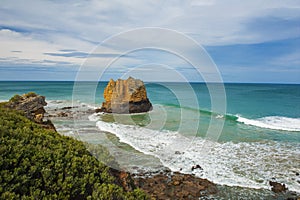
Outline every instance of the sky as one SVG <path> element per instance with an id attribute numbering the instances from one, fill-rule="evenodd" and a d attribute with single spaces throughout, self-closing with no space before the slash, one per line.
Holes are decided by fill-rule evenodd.
<path id="1" fill-rule="evenodd" d="M 196 76 L 194 67 L 177 55 L 160 50 L 146 49 L 137 50 L 124 55 L 120 49 L 120 43 L 103 46 L 104 42 L 125 32 L 148 27 L 154 27 L 173 31 L 185 36 L 200 45 L 211 59 L 217 68 L 224 82 L 271 83 L 300 83 L 300 0 L 253 0 L 249 1 L 223 0 L 149 1 L 133 0 L 129 1 L 107 0 L 71 0 L 25 1 L 1 0 L 0 7 L 0 80 L 76 80 L 84 67 L 83 79 L 88 80 L 96 78 L 102 79 L 119 78 L 130 72 L 134 74 L 142 74 L 147 79 L 158 77 L 162 80 L 166 80 L 175 72 L 189 81 L 202 81 L 201 74 Z M 197 52 L 184 42 L 178 41 L 175 36 L 162 41 L 159 35 L 143 34 L 137 34 L 125 39 L 129 47 L 137 39 L 151 40 L 156 44 L 172 45 L 175 49 L 183 49 L 196 59 L 202 52 Z M 116 57 L 120 58 L 108 69 L 101 63 Z M 103 76 L 98 72 L 107 69 Z"/>

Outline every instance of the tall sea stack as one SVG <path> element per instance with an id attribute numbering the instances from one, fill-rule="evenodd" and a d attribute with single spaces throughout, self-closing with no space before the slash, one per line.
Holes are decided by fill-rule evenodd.
<path id="1" fill-rule="evenodd" d="M 130 77 L 126 80 L 119 79 L 115 82 L 112 78 L 109 82 L 104 91 L 104 96 L 105 102 L 102 103 L 102 107 L 98 111 L 102 112 L 113 113 L 137 113 L 146 112 L 152 109 L 152 105 L 147 97 L 146 89 L 143 81 Z"/>

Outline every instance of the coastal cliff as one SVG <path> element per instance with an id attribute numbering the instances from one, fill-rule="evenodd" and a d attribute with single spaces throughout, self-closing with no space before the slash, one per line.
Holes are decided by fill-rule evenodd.
<path id="1" fill-rule="evenodd" d="M 105 100 L 106 101 L 102 103 L 102 107 L 98 111 L 102 112 L 113 113 L 137 113 L 146 112 L 152 109 L 152 105 L 148 99 L 146 89 L 143 81 L 130 77 L 126 80 L 119 79 L 115 82 L 112 78 L 108 83 L 103 94 Z"/>

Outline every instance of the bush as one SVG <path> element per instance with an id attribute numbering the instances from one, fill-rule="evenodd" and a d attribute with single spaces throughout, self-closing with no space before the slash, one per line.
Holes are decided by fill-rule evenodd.
<path id="1" fill-rule="evenodd" d="M 114 178 L 109 172 L 109 168 L 100 162 L 88 152 L 83 143 L 69 137 L 63 136 L 53 131 L 44 129 L 26 118 L 19 113 L 0 106 L 0 199 L 147 199 L 146 195 L 138 189 L 131 192 L 124 191 L 123 188 L 114 183 Z"/>
<path id="2" fill-rule="evenodd" d="M 22 96 L 21 96 L 17 94 L 13 96 L 9 101 L 10 102 L 17 102 L 23 99 Z"/>

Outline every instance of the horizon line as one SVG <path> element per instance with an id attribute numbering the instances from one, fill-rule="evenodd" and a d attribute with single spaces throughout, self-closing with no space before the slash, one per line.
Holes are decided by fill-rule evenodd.
<path id="1" fill-rule="evenodd" d="M 146 83 L 190 83 L 209 84 L 248 84 L 279 84 L 296 85 L 300 85 L 300 81 L 299 83 L 289 82 L 226 82 L 212 82 L 194 81 L 186 82 L 180 81 L 182 82 L 168 81 L 143 81 Z M 78 82 L 109 82 L 109 80 L 97 81 L 90 81 L 86 80 L 82 81 L 66 80 L 0 80 L 0 82 L 75 82 L 73 83 Z"/>

